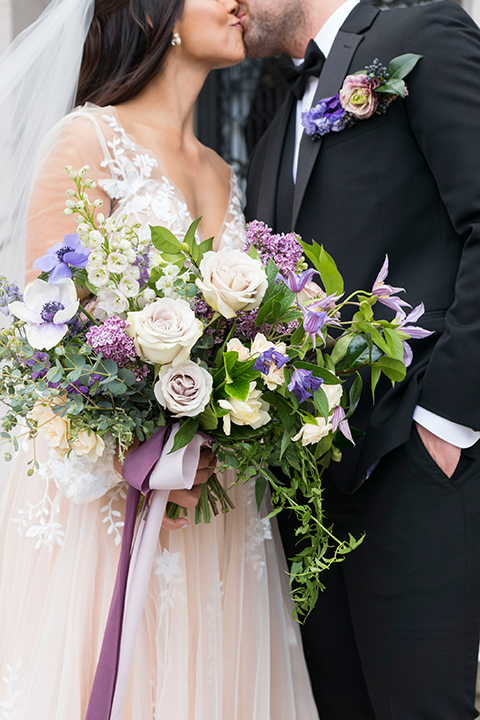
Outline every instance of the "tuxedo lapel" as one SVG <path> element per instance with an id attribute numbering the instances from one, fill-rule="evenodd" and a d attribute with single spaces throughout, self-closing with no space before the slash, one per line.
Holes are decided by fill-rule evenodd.
<path id="1" fill-rule="evenodd" d="M 262 176 L 260 184 L 257 207 L 261 209 L 262 221 L 268 225 L 273 226 L 275 222 L 276 194 L 278 177 L 283 145 L 289 118 L 292 111 L 295 99 L 292 93 L 289 93 L 288 97 L 280 108 L 275 117 L 270 128 L 270 133 L 266 150 L 265 155 L 269 160 L 268 164 L 264 165 L 262 169 Z"/>
<path id="2" fill-rule="evenodd" d="M 313 107 L 323 98 L 331 96 L 338 92 L 348 71 L 354 55 L 363 38 L 362 32 L 369 28 L 380 11 L 368 3 L 360 2 L 353 10 L 337 35 L 320 76 L 316 93 L 312 105 Z M 292 229 L 296 225 L 300 209 L 313 168 L 322 144 L 322 138 L 314 142 L 304 134 L 301 140 L 293 207 Z"/>

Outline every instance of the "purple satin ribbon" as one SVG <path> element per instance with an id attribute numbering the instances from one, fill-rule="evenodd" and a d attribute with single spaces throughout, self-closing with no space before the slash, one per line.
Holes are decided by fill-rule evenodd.
<path id="1" fill-rule="evenodd" d="M 129 483 L 120 557 L 115 585 L 98 663 L 85 720 L 119 720 L 122 710 L 135 642 L 138 631 L 161 526 L 169 493 L 173 489 L 188 489 L 192 487 L 198 465 L 201 445 L 208 439 L 199 432 L 189 445 L 169 455 L 179 424 L 159 429 L 154 435 L 128 456 L 123 466 L 123 477 Z M 146 497 L 136 535 L 135 528 L 139 502 L 142 494 Z M 144 515 L 148 500 L 150 500 L 146 521 Z"/>

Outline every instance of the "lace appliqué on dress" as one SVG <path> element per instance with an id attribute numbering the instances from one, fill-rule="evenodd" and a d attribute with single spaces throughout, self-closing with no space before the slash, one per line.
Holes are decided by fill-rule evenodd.
<path id="1" fill-rule="evenodd" d="M 166 584 L 169 585 L 173 578 L 181 572 L 179 567 L 180 553 L 181 552 L 171 553 L 166 549 L 164 547 L 162 554 L 155 558 L 155 563 L 156 567 L 155 572 L 156 575 L 164 578 Z"/>
<path id="2" fill-rule="evenodd" d="M 12 523 L 16 524 L 19 535 L 35 539 L 35 549 L 39 550 L 46 546 L 51 554 L 56 545 L 62 547 L 64 543 L 64 532 L 61 525 L 57 519 L 60 512 L 60 498 L 57 490 L 53 499 L 50 495 L 50 490 L 52 479 L 47 465 L 41 465 L 38 471 L 38 477 L 44 480 L 45 485 L 43 494 L 38 503 L 27 502 L 25 508 L 17 510 L 18 517 L 11 518 Z"/>
<path id="3" fill-rule="evenodd" d="M 52 448 L 50 451 L 47 466 L 51 476 L 57 486 L 70 501 L 77 504 L 83 504 L 95 501 L 106 494 L 109 490 L 124 481 L 122 476 L 115 471 L 113 464 L 116 446 L 112 443 L 106 443 L 103 456 L 94 461 L 85 456 L 78 457 L 72 452 L 64 458 L 60 457 Z"/>
<path id="4" fill-rule="evenodd" d="M 20 720 L 20 716 L 17 710 L 17 704 L 20 697 L 20 690 L 16 688 L 16 684 L 19 678 L 19 673 L 23 662 L 19 659 L 14 663 L 6 666 L 7 675 L 3 677 L 3 682 L 7 687 L 4 696 L 4 700 L 0 701 L 1 717 L 0 715 L 1 720 Z"/>
<path id="5" fill-rule="evenodd" d="M 117 488 L 110 491 L 106 494 L 110 501 L 101 508 L 100 512 L 106 515 L 101 522 L 107 525 L 107 535 L 112 535 L 116 546 L 120 545 L 122 538 L 120 531 L 124 526 L 124 522 L 122 519 L 124 516 L 124 503 L 127 497 L 127 483 L 123 481 Z M 122 507 L 122 511 L 114 508 L 115 505 L 123 500 Z"/>
<path id="6" fill-rule="evenodd" d="M 247 557 L 257 575 L 258 580 L 260 580 L 265 570 L 265 561 L 261 553 L 258 552 L 258 548 L 263 545 L 265 541 L 273 539 L 271 525 L 269 518 L 263 518 L 257 513 L 256 502 L 254 495 L 254 482 L 249 482 L 244 488 L 246 499 L 246 512 L 251 517 L 245 529 L 245 542 Z"/>

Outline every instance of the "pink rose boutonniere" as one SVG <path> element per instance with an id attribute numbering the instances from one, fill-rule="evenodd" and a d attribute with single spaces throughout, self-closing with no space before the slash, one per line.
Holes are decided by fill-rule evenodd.
<path id="1" fill-rule="evenodd" d="M 340 91 L 334 95 L 323 99 L 316 105 L 302 114 L 302 122 L 306 135 L 315 140 L 330 132 L 339 132 L 345 128 L 354 125 L 357 121 L 368 119 L 373 115 L 385 113 L 391 103 L 398 97 L 404 98 L 409 94 L 404 79 L 413 69 L 422 56 L 413 54 L 406 54 L 395 58 L 386 67 L 376 58 L 370 66 L 346 77 Z"/>

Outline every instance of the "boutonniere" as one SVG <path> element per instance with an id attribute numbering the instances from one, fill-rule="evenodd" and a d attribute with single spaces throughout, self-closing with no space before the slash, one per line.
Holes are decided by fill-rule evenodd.
<path id="1" fill-rule="evenodd" d="M 409 94 L 404 79 L 413 69 L 422 56 L 414 54 L 406 54 L 395 58 L 386 67 L 376 58 L 370 66 L 346 77 L 340 92 L 330 97 L 324 98 L 316 105 L 309 110 L 302 113 L 301 119 L 306 135 L 315 140 L 330 132 L 339 132 L 345 128 L 354 125 L 357 121 L 368 119 L 373 115 L 385 113 L 390 104 L 398 97 L 404 98 Z"/>

